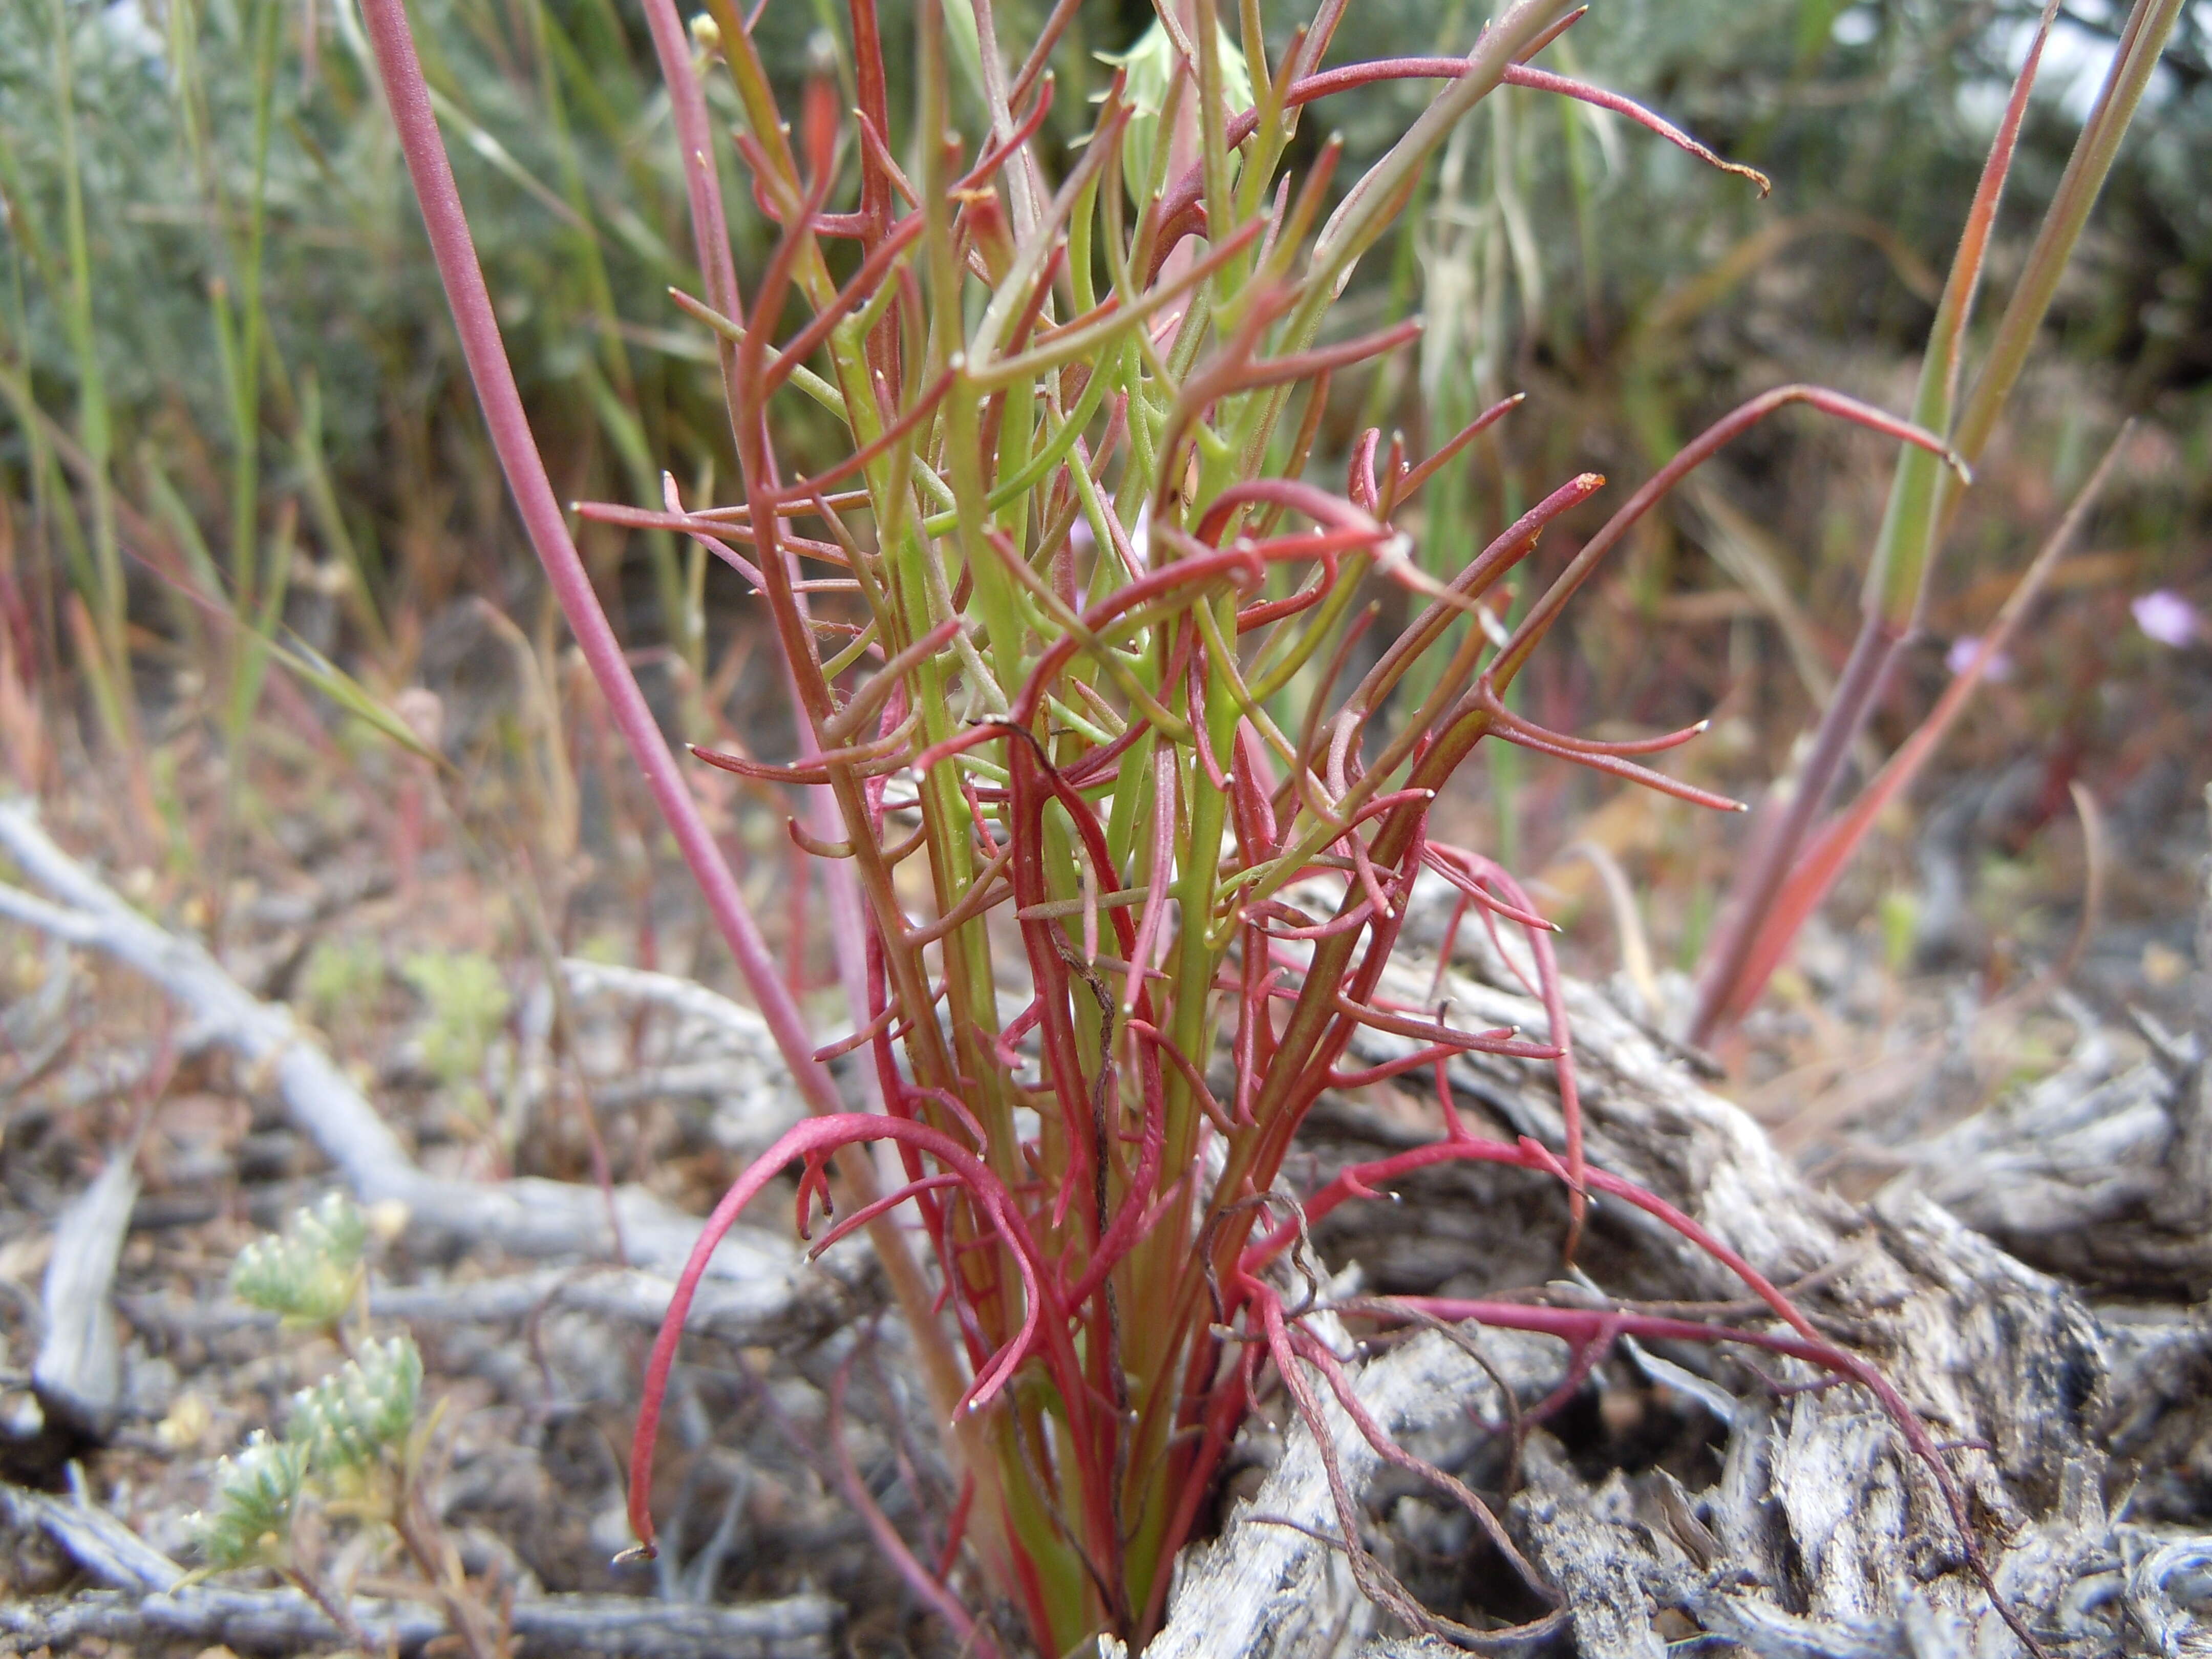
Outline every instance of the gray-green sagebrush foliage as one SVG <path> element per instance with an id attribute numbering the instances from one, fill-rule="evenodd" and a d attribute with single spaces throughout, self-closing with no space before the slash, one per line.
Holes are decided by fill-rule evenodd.
<path id="1" fill-rule="evenodd" d="M 276 8 L 273 76 L 256 79 L 258 33 L 277 0 L 27 0 L 0 10 L 0 487 L 25 505 L 61 481 L 42 477 L 31 406 L 69 432 L 88 392 L 72 331 L 63 89 L 70 94 L 85 231 L 92 342 L 119 489 L 147 509 L 166 486 L 185 495 L 209 543 L 220 544 L 230 422 L 225 347 L 213 312 L 247 289 L 243 224 L 256 194 L 264 204 L 260 514 L 303 490 L 298 435 L 316 418 L 343 532 L 359 541 L 376 584 L 446 586 L 498 521 L 498 499 L 438 481 L 482 462 L 443 309 L 387 128 L 363 71 L 350 5 Z M 1458 173 L 1467 199 L 1569 203 L 1578 234 L 1540 240 L 1500 225 L 1471 323 L 1492 335 L 1458 358 L 1502 384 L 1519 368 L 1650 382 L 1647 412 L 1740 392 L 1711 384 L 1762 344 L 1719 320 L 1663 342 L 1638 336 L 1638 319 L 1658 297 L 1775 220 L 1869 210 L 1900 234 L 1888 246 L 1833 227 L 1804 240 L 1813 293 L 1792 313 L 1839 343 L 1912 348 L 1930 299 L 1912 283 L 1910 259 L 1941 265 L 2031 7 L 1963 15 L 1952 5 L 1832 0 L 1614 0 L 1580 67 L 1629 94 L 1662 102 L 1694 131 L 1783 181 L 1771 204 L 1698 189 L 1692 162 L 1666 148 L 1623 143 L 1603 114 L 1509 96 L 1504 120 L 1472 124 Z M 617 0 L 426 0 L 414 11 L 517 371 L 549 440 L 576 464 L 575 490 L 659 504 L 652 457 L 729 472 L 710 363 L 665 298 L 666 285 L 692 282 L 665 112 L 637 17 Z M 2203 18 L 2190 11 L 2111 191 L 2118 230 L 2088 253 L 2057 319 L 2083 350 L 2120 354 L 2142 397 L 2212 375 L 2212 213 L 2197 183 L 2212 167 L 2212 86 Z M 1361 7 L 1362 52 L 1381 55 L 1468 44 L 1480 7 L 1378 0 Z M 1472 252 L 1425 230 L 1366 262 L 1359 276 L 1379 307 L 1418 283 L 1465 280 Z M 1329 113 L 1354 164 L 1402 129 L 1416 93 L 1386 85 L 1337 100 Z M 2029 128 L 2014 196 L 2025 225 L 2056 178 L 2073 125 L 2057 114 Z M 458 535 L 429 554 L 445 570 L 398 572 L 399 530 L 428 486 Z M 1126 49 L 1142 27 L 1141 6 L 1085 6 L 1062 55 Z M 795 87 L 806 61 L 805 19 L 775 9 L 760 40 L 770 72 Z M 729 191 L 741 270 L 764 258 L 769 229 Z M 2078 56 L 2124 9 L 2087 0 L 2071 29 Z M 327 556 L 334 530 L 307 513 L 309 544 Z M 257 111 L 266 92 L 265 156 L 257 166 Z M 1083 112 L 1054 112 L 1072 136 Z M 1413 390 L 1437 398 L 1436 369 Z"/>
<path id="2" fill-rule="evenodd" d="M 299 507 L 311 551 L 331 557 L 341 539 L 358 542 L 375 586 L 451 587 L 466 543 L 496 547 L 497 501 L 465 482 L 479 458 L 453 343 L 350 5 L 293 7 L 276 0 L 29 0 L 0 9 L 0 478 L 46 534 L 40 500 L 92 489 L 86 470 L 51 457 L 55 434 L 91 453 L 124 499 L 190 553 L 232 537 L 241 375 L 253 380 L 254 526 L 265 532 L 288 500 Z M 482 251 L 524 382 L 578 459 L 580 483 L 602 468 L 628 493 L 649 444 L 681 450 L 688 404 L 712 393 L 712 370 L 667 332 L 666 286 L 687 274 L 670 240 L 682 187 L 653 137 L 666 113 L 636 74 L 629 22 L 611 0 L 509 9 L 476 0 L 431 0 L 421 8 L 441 115 L 457 134 L 471 193 L 501 208 Z M 464 535 L 414 556 L 441 568 L 406 571 L 398 542 L 451 527 Z M 496 563 L 473 572 L 477 586 L 495 586 Z M 50 533 L 58 564 L 68 534 Z"/>

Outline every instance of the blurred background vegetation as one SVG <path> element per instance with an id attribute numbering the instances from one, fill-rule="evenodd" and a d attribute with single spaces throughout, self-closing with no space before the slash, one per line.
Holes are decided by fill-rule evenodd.
<path id="1" fill-rule="evenodd" d="M 477 413 L 349 0 L 24 0 L 0 8 L 0 742 L 19 781 L 108 802 L 149 865 L 240 869 L 311 779 L 364 795 L 403 843 L 420 771 L 395 734 L 452 759 L 483 818 L 527 787 L 568 805 L 535 850 L 556 856 L 645 822 L 589 781 L 592 725 L 560 717 L 576 690 Z M 1631 486 L 1717 413 L 1783 380 L 1815 380 L 1903 409 L 1936 291 L 2034 9 L 2014 0 L 1604 0 L 1547 60 L 1638 97 L 1777 183 L 1767 200 L 1611 118 L 1522 91 L 1499 94 L 1455 137 L 1406 234 L 1366 263 L 1344 327 L 1424 306 L 1429 333 L 1376 376 L 1337 388 L 1325 450 L 1376 422 L 1420 442 L 1510 390 L 1531 400 L 1426 502 L 1426 556 L 1445 566 L 1568 474 L 1591 466 Z M 1999 862 L 2017 859 L 2085 776 L 2148 860 L 2212 748 L 2204 646 L 2165 647 L 2129 623 L 2130 600 L 2162 587 L 2212 611 L 2212 3 L 2185 16 L 2057 307 L 2032 377 L 1955 537 L 1925 651 L 1873 739 L 1886 745 L 1926 710 L 1953 640 L 1978 629 L 2124 414 L 2146 416 L 2094 548 L 2070 561 L 2039 621 L 1954 747 Z M 696 286 L 667 114 L 639 15 L 622 0 L 421 0 L 416 27 L 519 377 L 561 492 L 659 505 L 665 466 L 694 503 L 728 497 L 734 468 L 707 341 L 665 293 Z M 1719 717 L 1686 766 L 1738 790 L 1775 775 L 1846 647 L 1890 459 L 1883 444 L 1803 417 L 1766 428 L 1700 477 L 1579 608 L 1574 647 L 1547 653 L 1522 686 L 1534 714 L 1563 729 Z M 667 538 L 586 526 L 582 544 L 672 723 L 702 740 L 732 725 L 771 753 L 787 722 L 750 716 L 777 689 L 732 586 Z M 1734 833 L 1572 770 L 1522 763 L 1456 807 L 1528 869 L 1591 841 L 1630 868 L 1663 957 L 1685 960 L 1704 934 Z M 2056 180 L 2124 8 L 2077 0 L 2065 9 L 2000 227 L 2000 293 Z M 1480 9 L 1456 0 L 1359 0 L 1334 58 L 1466 48 Z M 1094 53 L 1134 40 L 1149 10 L 1121 0 L 1085 6 L 1061 54 L 1060 136 L 1085 126 Z M 1419 83 L 1335 100 L 1308 118 L 1302 144 L 1340 128 L 1356 157 L 1387 145 L 1422 100 Z M 841 8 L 780 0 L 760 24 L 770 64 L 793 80 Z M 724 155 L 741 277 L 763 258 L 768 233 Z M 1935 878 L 1921 872 L 1920 946 L 1946 946 Z M 2055 927 L 2081 872 L 2078 843 L 2052 875 Z M 1000 0 L 1002 35 L 1018 40 L 1043 0 Z M 1589 884 L 1560 863 L 1545 872 L 1563 906 Z M 1904 850 L 1868 879 L 1910 874 Z"/>

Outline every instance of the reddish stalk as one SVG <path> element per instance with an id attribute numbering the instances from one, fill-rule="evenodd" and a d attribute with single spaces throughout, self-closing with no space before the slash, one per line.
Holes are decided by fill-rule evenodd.
<path id="1" fill-rule="evenodd" d="M 1862 625 L 1844 672 L 1822 714 L 1805 763 L 1771 804 L 1771 823 L 1758 827 L 1703 963 L 1688 1040 L 1701 1046 L 1750 1006 L 1810 908 L 1783 934 L 1771 924 L 1778 895 L 1825 884 L 1805 851 L 1814 824 L 1840 781 L 1846 757 L 1884 694 L 1898 653 L 1915 631 L 1944 536 L 1962 498 L 1962 485 L 1916 470 L 1908 457 L 1898 468 L 1879 540 L 1870 560 Z M 1915 416 L 1942 429 L 1967 462 L 1976 460 L 1990 435 L 2179 12 L 2178 0 L 2136 0 L 2104 84 L 1996 332 L 1989 362 L 1962 404 L 1959 399 L 1966 332 L 2042 49 L 2057 14 L 2057 0 L 2049 0 L 1990 148 L 1949 274 L 1924 357 Z"/>
<path id="2" fill-rule="evenodd" d="M 836 1112 L 842 1104 L 831 1078 L 816 1060 L 803 1016 L 644 699 L 566 526 L 524 411 L 428 94 L 402 0 L 364 0 L 363 9 L 386 95 L 487 427 L 535 553 L 619 730 L 794 1079 L 814 1112 Z M 919 1273 L 896 1236 L 885 1235 L 877 1243 L 903 1304 L 926 1305 Z M 934 1388 L 953 1385 L 950 1358 L 929 1325 L 915 1333 Z M 848 1163 L 842 1173 L 865 1194 L 872 1182 L 865 1166 Z"/>

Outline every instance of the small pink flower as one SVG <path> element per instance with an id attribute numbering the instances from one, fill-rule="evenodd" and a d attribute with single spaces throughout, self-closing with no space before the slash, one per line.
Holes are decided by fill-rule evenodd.
<path id="1" fill-rule="evenodd" d="M 1971 665 L 1980 648 L 1982 641 L 1978 635 L 1958 636 L 1951 644 L 1945 659 L 1947 670 L 1954 677 L 1964 673 Z M 2009 679 L 2013 672 L 2013 663 L 2007 654 L 2001 651 L 1993 654 L 1984 672 L 1984 678 L 1992 682 L 2002 682 Z"/>
<path id="2" fill-rule="evenodd" d="M 2130 607 L 2138 628 L 2149 638 L 2165 646 L 2178 648 L 2187 645 L 2201 635 L 2204 624 L 2195 605 L 2173 589 L 2160 588 L 2133 599 Z"/>

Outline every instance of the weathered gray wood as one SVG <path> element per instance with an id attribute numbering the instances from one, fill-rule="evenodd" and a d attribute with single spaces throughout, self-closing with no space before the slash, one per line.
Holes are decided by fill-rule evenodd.
<path id="1" fill-rule="evenodd" d="M 85 1638 L 219 1642 L 243 1650 L 287 1654 L 340 1644 L 340 1634 L 326 1614 L 297 1589 L 242 1589 L 209 1583 L 190 1583 L 183 1570 L 100 1507 L 0 1484 L 0 1504 L 16 1525 L 44 1529 L 86 1571 L 109 1589 L 67 1596 L 0 1602 L 0 1645 L 50 1646 Z M 834 1601 L 813 1595 L 734 1606 L 666 1602 L 623 1596 L 557 1595 L 515 1601 L 511 1629 L 527 1651 L 623 1656 L 629 1659 L 827 1659 L 841 1613 Z M 448 1632 L 445 1616 L 428 1605 L 357 1597 L 350 1610 L 367 1635 L 411 1655 Z"/>
<path id="2" fill-rule="evenodd" d="M 1352 1650 L 1376 1626 L 1374 1613 L 1358 1595 L 1340 1553 L 1313 1534 L 1341 1535 L 1322 1458 L 1315 1437 L 1294 1430 L 1280 1462 L 1250 1500 L 1237 1504 L 1219 1540 L 1188 1551 L 1181 1567 L 1166 1627 L 1146 1650 L 1146 1659 L 1213 1659 L 1227 1654 L 1273 1659 Z M 1492 1371 L 1519 1395 L 1540 1394 L 1557 1382 L 1565 1366 L 1561 1345 L 1510 1332 L 1485 1332 L 1479 1343 L 1490 1372 L 1447 1338 L 1425 1331 L 1364 1367 L 1358 1392 L 1368 1415 L 1401 1442 L 1472 1409 L 1496 1416 L 1504 1412 Z M 1323 1389 L 1323 1410 L 1335 1462 L 1345 1481 L 1355 1492 L 1367 1486 L 1382 1461 L 1340 1403 Z M 1314 1327 L 1340 1353 L 1347 1347 L 1340 1329 L 1323 1316 Z"/>
<path id="3" fill-rule="evenodd" d="M 2060 998 L 2081 1034 L 2064 1067 L 1932 1137 L 1896 1150 L 1906 1163 L 1905 1180 L 2023 1258 L 2083 1285 L 2136 1297 L 2156 1293 L 2193 1301 L 2212 1291 L 2212 1066 L 2205 1063 L 2212 1041 L 2212 860 L 2201 867 L 2193 1030 L 2168 1034 L 2143 1015 L 2136 1018 L 2152 1053 L 2141 1062 L 2124 1064 L 2117 1042 L 2087 1009 Z"/>
<path id="4" fill-rule="evenodd" d="M 1804 1184 L 1750 1118 L 1704 1087 L 1687 1066 L 1596 987 L 1567 985 L 1592 1161 L 1665 1197 L 1778 1281 L 1808 1280 L 1800 1305 L 1881 1368 L 1942 1442 L 1999 1589 L 2052 1652 L 2212 1652 L 2212 1540 L 2185 1529 L 2115 1522 L 2105 1507 L 2116 1382 L 2132 1393 L 2138 1442 L 2154 1437 L 2212 1351 L 2193 1327 L 2115 1344 L 2074 1289 L 2024 1264 L 1906 1183 L 1862 1209 Z M 1533 1557 L 1568 1598 L 1576 1651 L 1607 1659 L 1662 1654 L 1668 1634 L 1703 1629 L 1758 1656 L 1852 1659 L 1880 1654 L 1999 1659 L 2022 1649 L 1971 1572 L 1936 1483 L 1872 1399 L 1842 1386 L 1775 1396 L 1739 1367 L 1680 1350 L 1664 1358 L 1705 1370 L 1735 1395 L 1723 1476 L 1706 1491 L 1682 1493 L 1661 1470 L 1588 1483 L 1537 1434 L 1509 1519 Z M 1247 1515 L 1210 1553 L 1194 1556 L 1155 1655 L 1306 1659 L 1352 1650 L 1319 1581 L 1260 1540 Z M 1458 1166 L 1423 1177 L 1423 1203 L 1394 1206 L 1365 1232 L 1357 1219 L 1324 1237 L 1391 1249 L 1400 1272 L 1481 1274 L 1485 1255 L 1519 1263 L 1528 1254 L 1510 1188 L 1534 1178 Z M 1686 1299 L 1739 1298 L 1743 1288 L 1711 1258 L 1624 1206 L 1598 1205 L 1585 1257 L 1615 1294 Z M 1559 1103 L 1549 1067 L 1474 1055 L 1452 1073 L 1462 1110 L 1487 1114 L 1486 1131 L 1560 1142 Z M 1462 932 L 1470 971 L 1447 978 L 1454 1023 L 1547 1034 L 1543 1012 L 1478 927 Z M 1431 1131 L 1334 1102 L 1316 1122 L 1325 1139 L 1317 1175 L 1432 1138 Z M 1421 1381 L 1451 1397 L 1425 1405 L 1403 1396 L 1412 1346 L 1368 1367 L 1360 1382 L 1401 1427 L 1480 1396 L 1487 1381 L 1425 1371 Z M 1311 1485 L 1311 1439 L 1294 1428 L 1279 1474 L 1255 1504 L 1303 1504 L 1292 1518 L 1330 1531 L 1334 1511 Z M 1425 1000 L 1428 967 L 1409 960 L 1398 994 Z M 1437 914 L 1419 899 L 1409 936 L 1441 937 Z M 2139 1103 L 2155 1080 L 2141 1079 L 2110 1097 Z M 1395 1040 L 1368 1036 L 1361 1057 L 1388 1058 Z M 1320 1597 L 1300 1620 L 1289 1601 L 1303 1585 Z M 1785 1382 L 1813 1380 L 1786 1363 L 1763 1368 Z M 1440 1247 L 1425 1254 L 1401 1248 L 1426 1229 Z"/>
<path id="5" fill-rule="evenodd" d="M 569 994 L 580 1003 L 595 999 L 654 1005 L 674 1015 L 678 1027 L 673 1044 L 680 1056 L 662 1066 L 629 1072 L 592 1085 L 593 1100 L 603 1109 L 653 1097 L 695 1096 L 714 1103 L 708 1131 L 719 1146 L 748 1155 L 762 1150 L 805 1115 L 805 1105 L 762 1015 L 695 981 L 655 971 L 564 957 L 560 967 Z M 822 1040 L 830 1042 L 842 1033 L 825 1030 Z"/>
<path id="6" fill-rule="evenodd" d="M 53 897 L 50 901 L 0 883 L 0 915 L 113 959 L 158 986 L 185 1014 L 192 1042 L 227 1048 L 272 1087 L 294 1125 L 319 1146 L 356 1196 L 368 1203 L 397 1200 L 419 1237 L 449 1237 L 532 1257 L 606 1259 L 615 1255 L 616 1235 L 604 1194 L 588 1187 L 531 1177 L 480 1183 L 433 1176 L 416 1164 L 371 1103 L 283 1005 L 262 1001 L 241 988 L 199 943 L 149 922 L 46 836 L 28 804 L 0 799 L 0 850 Z M 708 1277 L 726 1292 L 716 1300 L 725 1326 L 742 1303 L 752 1326 L 746 1340 L 773 1341 L 835 1327 L 841 1315 L 833 1282 L 804 1268 L 798 1246 L 786 1234 L 739 1224 L 718 1249 Z M 663 1306 L 700 1231 L 700 1222 L 637 1187 L 620 1187 L 613 1194 L 623 1245 L 631 1263 L 660 1279 Z M 696 987 L 691 1006 L 731 1024 L 730 1006 Z"/>
<path id="7" fill-rule="evenodd" d="M 586 1271 L 557 1267 L 453 1283 L 372 1284 L 368 1303 L 376 1316 L 416 1324 L 508 1323 L 564 1308 L 647 1331 L 657 1330 L 666 1311 L 672 1282 L 664 1274 L 607 1265 Z M 865 1260 L 855 1255 L 830 1259 L 817 1272 L 824 1277 L 796 1307 L 771 1284 L 704 1281 L 687 1315 L 685 1330 L 745 1346 L 817 1334 L 823 1322 L 836 1316 L 823 1289 L 851 1291 L 854 1310 L 872 1310 L 877 1304 L 866 1286 L 840 1284 L 839 1268 L 864 1269 Z M 204 1302 L 164 1294 L 122 1296 L 117 1301 L 125 1320 L 138 1329 L 181 1336 L 207 1336 L 242 1329 L 277 1331 L 278 1316 L 228 1299 Z"/>
<path id="8" fill-rule="evenodd" d="M 623 1659 L 828 1659 L 839 1614 L 836 1603 L 817 1595 L 742 1606 L 708 1606 L 621 1597 L 561 1595 L 515 1602 L 511 1623 L 516 1639 L 533 1653 L 564 1652 Z M 198 1589 L 134 1595 L 108 1590 L 0 1604 L 0 1639 L 11 1648 L 52 1647 L 93 1638 L 125 1642 L 218 1642 L 240 1651 L 289 1655 L 343 1645 L 338 1631 L 301 1592 Z M 426 1606 L 363 1601 L 357 1603 L 359 1626 L 372 1640 L 416 1654 L 448 1632 L 443 1615 Z"/>
<path id="9" fill-rule="evenodd" d="M 98 1438 L 112 1431 L 121 1408 L 124 1389 L 123 1362 L 116 1331 L 113 1282 L 138 1185 L 133 1169 L 137 1140 L 134 1138 L 113 1152 L 99 1176 L 65 1206 L 55 1221 L 52 1246 L 42 1285 L 43 1336 L 32 1368 L 33 1386 L 46 1419 Z"/>
<path id="10" fill-rule="evenodd" d="M 2177 1053 L 2125 1064 L 2112 1035 L 2090 1024 L 2063 1068 L 1929 1138 L 1895 1150 L 1907 1165 L 1900 1182 L 1916 1188 L 2022 1257 L 2086 1285 L 2136 1294 L 2163 1291 L 2193 1297 L 2212 1289 L 2212 1083 L 2193 1034 Z"/>

